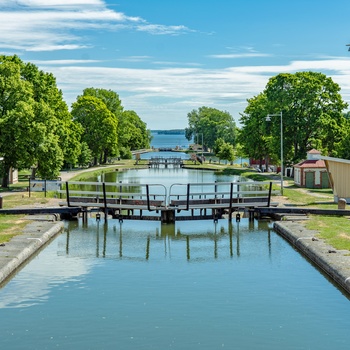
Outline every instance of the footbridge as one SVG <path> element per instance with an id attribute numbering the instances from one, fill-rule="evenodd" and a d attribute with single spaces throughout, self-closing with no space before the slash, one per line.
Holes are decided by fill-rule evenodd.
<path id="1" fill-rule="evenodd" d="M 168 224 L 177 220 L 220 219 L 225 213 L 231 221 L 233 212 L 240 211 L 248 211 L 258 207 L 271 207 L 271 196 L 280 192 L 272 190 L 272 183 L 254 182 L 225 182 L 203 183 L 174 183 L 168 188 L 161 184 L 156 184 L 91 182 L 71 182 L 61 182 L 60 188 L 57 192 L 61 199 L 60 205 L 69 208 L 79 208 L 83 213 L 91 210 L 102 212 L 106 220 L 109 215 L 120 220 L 127 219 L 158 220 Z"/>
<path id="2" fill-rule="evenodd" d="M 183 159 L 180 157 L 152 157 L 149 161 L 148 163 L 149 167 L 158 167 L 162 166 L 166 167 L 171 166 L 178 167 L 182 167 L 183 165 Z"/>

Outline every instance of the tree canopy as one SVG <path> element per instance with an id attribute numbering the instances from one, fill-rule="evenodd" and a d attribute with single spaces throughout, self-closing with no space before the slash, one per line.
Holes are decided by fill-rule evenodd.
<path id="1" fill-rule="evenodd" d="M 62 92 L 57 88 L 56 79 L 52 74 L 41 71 L 33 63 L 25 63 L 17 56 L 0 56 L 0 155 L 2 159 L 0 166 L 0 176 L 3 180 L 2 186 L 7 187 L 8 175 L 11 168 L 24 169 L 32 168 L 32 177 L 37 175 L 43 178 L 50 179 L 57 178 L 62 167 L 79 164 L 86 165 L 91 162 L 91 157 L 101 162 L 106 162 L 108 157 L 115 156 L 122 153 L 128 153 L 132 149 L 149 147 L 150 141 L 150 133 L 145 124 L 134 111 L 124 111 L 118 94 L 110 90 L 90 88 L 85 89 L 82 96 L 78 96 L 70 112 L 67 105 L 63 99 Z"/>
<path id="2" fill-rule="evenodd" d="M 94 156 L 95 164 L 98 160 L 103 163 L 107 162 L 107 157 L 119 155 L 125 157 L 131 154 L 130 150 L 133 150 L 150 147 L 150 132 L 147 128 L 147 125 L 140 118 L 135 111 L 124 111 L 121 101 L 117 93 L 113 91 L 102 89 L 88 88 L 83 91 L 83 96 L 78 96 L 77 100 L 72 106 L 72 113 L 75 121 L 78 121 L 84 130 L 82 140 L 88 145 Z M 104 129 L 104 123 L 112 123 L 109 135 Z M 99 139 L 100 146 L 96 146 L 94 139 Z M 96 123 L 92 136 L 92 123 Z M 105 146 L 101 146 L 104 142 Z"/>
<path id="3" fill-rule="evenodd" d="M 305 159 L 307 151 L 315 147 L 325 155 L 337 156 L 339 152 L 339 146 L 346 132 L 346 121 L 342 112 L 348 106 L 341 98 L 339 85 L 335 83 L 328 77 L 321 73 L 311 72 L 299 72 L 294 74 L 280 74 L 270 79 L 264 91 L 260 94 L 248 100 L 248 105 L 240 119 L 242 126 L 239 139 L 246 153 L 250 156 L 259 159 L 269 155 L 275 159 L 279 159 L 281 134 L 280 127 L 280 121 L 278 116 L 274 116 L 270 122 L 266 121 L 267 114 L 278 114 L 282 111 L 283 129 L 283 143 L 284 159 L 292 163 Z"/>
<path id="4" fill-rule="evenodd" d="M 74 128 L 70 130 L 72 120 L 67 106 L 63 100 L 61 91 L 57 88 L 55 79 L 52 74 L 41 71 L 34 65 L 30 63 L 25 63 L 16 56 L 0 56 L 0 153 L 3 158 L 2 169 L 3 187 L 7 187 L 7 179 L 11 167 L 20 169 L 32 167 L 39 175 L 48 179 L 57 177 L 66 157 L 68 162 L 71 147 L 78 147 L 76 142 L 66 143 L 62 137 L 63 134 L 70 133 L 70 138 L 75 141 Z"/>
<path id="5" fill-rule="evenodd" d="M 216 109 L 203 106 L 196 110 L 192 110 L 188 115 L 188 127 L 185 131 L 186 138 L 189 140 L 194 136 L 203 135 L 203 139 L 204 147 L 212 149 L 215 145 L 216 139 L 221 138 L 226 142 L 234 145 L 236 141 L 236 126 L 232 116 L 228 112 L 224 112 Z"/>

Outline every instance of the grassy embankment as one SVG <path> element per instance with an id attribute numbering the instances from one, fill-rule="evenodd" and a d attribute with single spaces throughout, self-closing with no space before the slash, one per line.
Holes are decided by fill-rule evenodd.
<path id="1" fill-rule="evenodd" d="M 317 215 L 311 215 L 309 220 L 304 224 L 310 229 L 316 229 L 319 233 L 319 237 L 324 239 L 337 249 L 345 249 L 350 250 L 350 233 L 348 233 L 349 221 L 349 217 L 330 217 Z M 333 195 L 331 189 L 302 189 L 293 185 L 293 181 L 289 178 L 285 178 L 284 199 L 290 205 L 330 209 L 337 209 L 337 204 L 333 202 Z M 229 165 L 215 163 L 195 164 L 191 161 L 187 161 L 184 167 L 212 170 L 227 175 L 239 175 L 257 181 L 277 181 L 280 179 L 279 175 L 268 173 L 259 173 L 248 169 L 244 169 Z M 28 186 L 28 180 L 23 173 L 18 184 L 11 186 L 10 190 L 14 194 L 4 197 L 4 208 L 11 208 L 23 205 L 34 205 L 39 202 L 43 204 L 48 202 L 49 198 L 44 198 L 44 193 L 32 193 L 30 199 L 27 192 L 16 193 L 16 191 L 21 190 L 25 191 Z M 21 233 L 21 229 L 27 224 L 23 217 L 15 216 L 0 215 L 0 242 L 6 242 L 15 235 Z M 86 170 L 71 171 L 73 176 L 70 180 L 83 181 L 107 171 L 107 167 L 100 167 Z M 137 165 L 133 160 L 123 161 L 111 166 L 119 170 L 134 168 L 141 168 L 147 165 L 146 161 L 139 161 Z M 279 185 L 274 184 L 274 188 L 279 188 Z"/>

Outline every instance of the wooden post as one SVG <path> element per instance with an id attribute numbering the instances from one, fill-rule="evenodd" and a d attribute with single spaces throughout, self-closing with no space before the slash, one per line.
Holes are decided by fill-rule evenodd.
<path id="1" fill-rule="evenodd" d="M 271 196 L 272 190 L 272 182 L 270 182 L 269 189 L 268 200 L 267 207 L 270 207 Z"/>
<path id="2" fill-rule="evenodd" d="M 104 211 L 105 223 L 107 223 L 108 215 L 107 201 L 106 192 L 105 182 L 104 181 L 102 185 L 103 187 L 103 193 L 104 207 Z"/>
<path id="3" fill-rule="evenodd" d="M 67 206 L 70 207 L 69 191 L 68 184 L 68 180 L 66 183 L 66 192 L 67 202 Z"/>
<path id="4" fill-rule="evenodd" d="M 233 197 L 232 199 L 233 195 L 233 184 L 231 181 L 230 188 L 230 195 L 229 210 L 229 220 L 231 223 L 232 219 L 232 205 Z"/>
<path id="5" fill-rule="evenodd" d="M 186 206 L 186 210 L 189 210 L 189 202 L 190 188 L 190 184 L 187 184 L 187 195 Z"/>

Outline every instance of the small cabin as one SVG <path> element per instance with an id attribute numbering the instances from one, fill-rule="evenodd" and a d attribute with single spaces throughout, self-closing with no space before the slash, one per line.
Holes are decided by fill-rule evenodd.
<path id="1" fill-rule="evenodd" d="M 325 162 L 321 157 L 321 153 L 317 150 L 313 149 L 307 152 L 307 159 L 295 165 L 294 166 L 294 181 L 295 185 L 306 188 L 330 188 L 330 183 L 329 178 Z"/>

